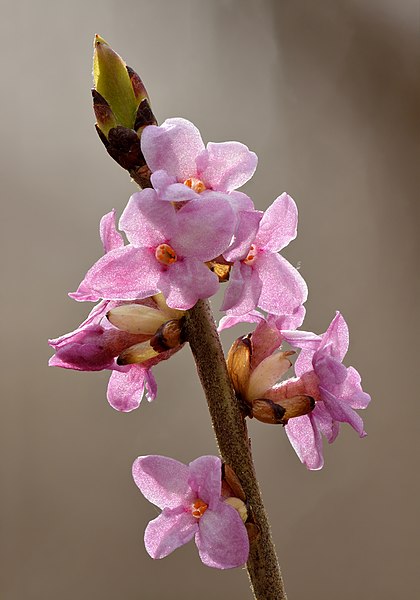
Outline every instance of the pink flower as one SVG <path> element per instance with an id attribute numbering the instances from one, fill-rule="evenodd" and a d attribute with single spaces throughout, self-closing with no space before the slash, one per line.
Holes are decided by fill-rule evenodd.
<path id="1" fill-rule="evenodd" d="M 233 191 L 245 184 L 254 174 L 257 164 L 257 156 L 243 144 L 238 142 L 210 143 L 205 147 L 199 131 L 191 122 L 181 118 L 172 118 L 167 120 L 160 126 L 149 126 L 144 129 L 141 140 L 142 151 L 152 174 L 151 180 L 154 188 L 159 191 L 161 199 L 172 201 L 182 201 L 201 198 L 208 199 L 214 191 L 219 192 L 219 197 L 231 193 L 230 199 L 234 202 L 245 202 L 249 201 L 245 195 Z"/>
<path id="2" fill-rule="evenodd" d="M 237 511 L 221 498 L 221 460 L 214 456 L 203 456 L 186 465 L 168 457 L 151 455 L 137 458 L 133 465 L 133 478 L 145 498 L 161 509 L 162 513 L 148 524 L 144 538 L 146 550 L 152 558 L 159 559 L 167 556 L 176 549 L 194 538 L 202 561 L 207 566 L 223 569 L 241 566 L 248 560 L 249 544 L 247 532 L 243 522 Z"/>
<path id="3" fill-rule="evenodd" d="M 242 315 L 253 311 L 257 306 L 269 313 L 280 315 L 292 314 L 307 299 L 307 286 L 298 271 L 286 260 L 278 252 L 297 236 L 297 209 L 293 200 L 284 192 L 274 202 L 262 216 L 257 233 L 251 244 L 249 238 L 245 244 L 246 236 L 235 246 L 223 254 L 226 260 L 234 263 L 222 307 L 230 315 Z"/>
<path id="4" fill-rule="evenodd" d="M 283 382 L 274 388 L 269 398 L 277 402 L 300 393 L 311 395 L 317 401 L 314 410 L 309 414 L 290 420 L 285 429 L 291 443 L 303 463 L 310 469 L 320 469 L 323 465 L 322 442 L 321 433 L 331 443 L 335 440 L 339 432 L 339 422 L 345 422 L 351 425 L 362 438 L 366 435 L 361 418 L 354 409 L 365 409 L 370 401 L 370 396 L 362 390 L 360 374 L 352 367 L 346 368 L 342 363 L 349 345 L 349 334 L 347 324 L 338 311 L 326 332 L 317 340 L 314 334 L 298 331 L 282 332 L 285 339 L 291 344 L 302 349 L 294 367 L 297 378 Z"/>
<path id="5" fill-rule="evenodd" d="M 139 334 L 132 334 L 119 330 L 111 325 L 105 316 L 110 309 L 121 303 L 114 303 L 107 301 L 101 301 L 91 312 L 87 319 L 74 331 L 55 339 L 49 340 L 49 344 L 55 349 L 55 355 L 49 360 L 49 365 L 69 369 L 85 371 L 97 371 L 106 369 L 112 371 L 107 390 L 107 398 L 111 406 L 115 409 L 122 412 L 129 412 L 139 407 L 144 395 L 150 401 L 155 399 L 157 392 L 157 386 L 151 368 L 157 363 L 167 359 L 183 346 L 160 353 L 142 363 L 120 366 L 116 360 L 123 351 L 132 346 L 150 339 L 151 335 Z"/>
<path id="6" fill-rule="evenodd" d="M 142 299 L 162 291 L 169 307 L 185 310 L 190 308 L 200 299 L 212 296 L 219 287 L 218 278 L 204 263 L 213 259 L 223 252 L 230 244 L 236 223 L 233 209 L 222 199 L 213 197 L 204 202 L 191 201 L 177 211 L 170 203 L 159 200 L 155 189 L 146 189 L 132 196 L 120 220 L 120 228 L 126 233 L 130 245 L 114 248 L 97 261 L 87 274 L 73 297 L 79 300 L 111 299 L 116 300 Z"/>

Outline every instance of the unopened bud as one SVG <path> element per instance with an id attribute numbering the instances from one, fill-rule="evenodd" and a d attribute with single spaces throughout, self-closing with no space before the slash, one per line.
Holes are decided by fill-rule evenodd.
<path id="1" fill-rule="evenodd" d="M 181 345 L 185 342 L 184 329 L 184 318 L 180 319 L 174 319 L 166 322 L 159 328 L 151 339 L 150 344 L 155 351 L 159 353 L 175 348 Z"/>
<path id="2" fill-rule="evenodd" d="M 150 187 L 150 171 L 141 152 L 140 139 L 144 126 L 158 124 L 151 109 L 148 95 L 140 78 L 109 45 L 105 40 L 96 34 L 94 44 L 94 53 L 93 68 L 94 84 L 93 97 L 97 131 L 108 152 L 117 163 L 129 172 L 133 179 L 142 187 Z"/>
<path id="3" fill-rule="evenodd" d="M 238 498 L 234 497 L 230 497 L 226 499 L 225 498 L 225 503 L 228 504 L 234 508 L 238 513 L 244 523 L 245 523 L 248 517 L 247 507 L 246 506 L 244 502 Z"/>
<path id="4" fill-rule="evenodd" d="M 151 297 L 156 304 L 159 310 L 163 312 L 169 318 L 166 320 L 173 319 L 178 319 L 185 315 L 185 311 L 181 310 L 170 308 L 167 304 L 164 296 L 161 292 Z"/>
<path id="5" fill-rule="evenodd" d="M 258 420 L 265 423 L 270 424 L 285 424 L 284 417 L 286 410 L 280 405 L 270 400 L 264 399 L 257 399 L 252 404 L 252 416 Z"/>
<path id="6" fill-rule="evenodd" d="M 133 364 L 139 364 L 144 362 L 158 355 L 158 353 L 151 346 L 149 340 L 132 346 L 126 349 L 118 356 L 117 360 L 117 364 L 121 366 Z"/>
<path id="7" fill-rule="evenodd" d="M 160 311 L 140 304 L 125 304 L 112 309 L 107 314 L 108 320 L 117 328 L 123 331 L 134 334 L 141 334 L 154 335 L 157 331 L 168 318 Z"/>
<path id="8" fill-rule="evenodd" d="M 240 395 L 242 399 L 246 400 L 246 392 L 250 375 L 251 347 L 249 336 L 245 336 L 237 339 L 232 345 L 227 356 L 227 367 L 236 393 Z"/>
<path id="9" fill-rule="evenodd" d="M 302 416 L 309 413 L 314 409 L 315 405 L 315 401 L 313 397 L 306 395 L 299 395 L 294 397 L 280 400 L 279 404 L 285 411 L 283 418 L 283 420 L 286 424 L 289 419 L 297 417 Z"/>
<path id="10" fill-rule="evenodd" d="M 291 364 L 287 357 L 290 353 L 282 352 L 278 352 L 272 354 L 261 361 L 251 373 L 246 394 L 248 400 L 252 402 L 255 399 L 264 397 L 264 393 L 274 385 L 286 372 L 290 368 Z"/>
<path id="11" fill-rule="evenodd" d="M 117 123 L 127 128 L 133 128 L 136 112 L 141 100 L 137 100 L 127 67 L 122 58 L 111 48 L 107 42 L 96 34 L 94 42 L 94 54 L 93 65 L 94 87 L 97 92 L 105 99 L 116 118 Z"/>

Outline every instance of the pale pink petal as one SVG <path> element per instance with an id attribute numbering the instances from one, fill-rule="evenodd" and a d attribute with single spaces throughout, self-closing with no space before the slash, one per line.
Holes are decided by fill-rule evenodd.
<path id="1" fill-rule="evenodd" d="M 130 246 L 126 246 L 111 251 L 98 260 L 88 272 L 78 289 L 72 296 L 76 299 L 98 299 L 129 300 L 137 298 L 144 298 L 158 293 L 157 283 L 160 273 L 160 269 L 153 252 L 148 249 L 138 249 Z"/>
<path id="2" fill-rule="evenodd" d="M 99 325 L 109 309 L 110 301 L 106 300 L 107 301 L 102 301 L 95 305 L 84 322 L 76 329 L 57 338 L 48 340 L 49 345 L 56 350 L 65 345 L 87 327 L 93 325 Z"/>
<path id="3" fill-rule="evenodd" d="M 318 430 L 323 436 L 325 436 L 329 443 L 332 443 L 336 438 L 338 434 L 339 430 L 339 423 L 333 420 L 329 412 L 322 401 L 316 403 L 315 407 L 310 416 L 311 420 L 314 428 Z"/>
<path id="4" fill-rule="evenodd" d="M 185 508 L 194 500 L 195 496 L 190 487 L 188 482 L 189 476 L 189 470 L 188 466 L 174 459 L 168 457 L 155 455 L 141 456 L 136 459 L 133 464 L 132 472 L 135 483 L 146 498 L 148 500 L 160 508 L 176 508 L 181 506 Z"/>
<path id="5" fill-rule="evenodd" d="M 183 202 L 191 200 L 202 200 L 201 195 L 182 183 L 174 183 L 159 191 L 159 199 L 162 200 L 172 202 Z"/>
<path id="6" fill-rule="evenodd" d="M 151 174 L 151 182 L 153 187 L 157 192 L 161 200 L 162 198 L 162 192 L 169 186 L 176 183 L 177 181 L 176 177 L 168 175 L 166 171 L 162 170 L 158 170 Z"/>
<path id="7" fill-rule="evenodd" d="M 121 217 L 119 225 L 120 229 L 125 232 L 129 241 L 136 247 L 154 247 L 169 240 L 176 227 L 176 212 L 174 208 L 171 204 L 159 200 L 156 191 L 152 189 L 146 189 L 132 195 Z"/>
<path id="8" fill-rule="evenodd" d="M 267 315 L 267 320 L 274 319 L 277 329 L 283 333 L 284 330 L 294 330 L 301 326 L 303 322 L 305 317 L 306 311 L 305 307 L 302 305 L 296 308 L 291 314 L 287 315 Z"/>
<path id="9" fill-rule="evenodd" d="M 205 148 L 199 130 L 190 122 L 181 118 L 169 118 L 160 126 L 149 126 L 144 129 L 141 139 L 141 148 L 147 163 L 152 172 L 163 169 L 169 175 L 182 182 L 188 178 L 197 176 L 196 159 L 200 152 Z"/>
<path id="10" fill-rule="evenodd" d="M 313 370 L 313 358 L 315 351 L 312 347 L 307 348 L 306 347 L 301 350 L 294 366 L 296 375 L 299 377 L 305 373 Z"/>
<path id="11" fill-rule="evenodd" d="M 322 385 L 328 389 L 334 388 L 334 386 L 340 386 L 346 380 L 347 374 L 347 369 L 343 364 L 330 356 L 317 351 L 314 356 L 313 363 L 315 372 L 319 379 Z"/>
<path id="12" fill-rule="evenodd" d="M 216 456 L 202 456 L 193 461 L 189 465 L 189 485 L 196 493 L 197 497 L 204 501 L 208 506 L 210 511 L 220 503 L 222 467 L 221 460 Z"/>
<path id="13" fill-rule="evenodd" d="M 167 306 L 181 310 L 186 310 L 194 306 L 198 299 L 202 299 L 210 297 L 216 293 L 219 287 L 219 281 L 217 276 L 205 265 L 201 262 L 192 258 L 186 258 L 169 266 L 167 270 L 162 272 L 159 279 L 158 286 L 161 291 L 165 295 Z"/>
<path id="14" fill-rule="evenodd" d="M 176 251 L 183 256 L 190 256 L 203 261 L 208 261 L 218 256 L 227 248 L 231 240 L 235 226 L 235 218 L 234 213 L 228 202 L 213 196 L 204 202 L 199 200 L 190 202 L 177 212 L 177 229 L 171 239 L 171 243 Z"/>
<path id="15" fill-rule="evenodd" d="M 199 530 L 195 537 L 195 541 L 197 545 L 200 557 L 203 563 L 210 567 L 221 569 L 235 568 L 245 564 L 248 558 L 249 552 L 249 542 L 246 529 L 237 511 L 227 504 L 220 502 L 217 506 L 215 510 L 208 509 L 201 518 L 199 524 Z"/>
<path id="16" fill-rule="evenodd" d="M 349 332 L 347 324 L 342 315 L 337 311 L 335 316 L 327 330 L 322 337 L 322 342 L 320 345 L 320 350 L 325 348 L 328 345 L 331 355 L 338 360 L 342 361 L 347 352 L 349 344 Z"/>
<path id="17" fill-rule="evenodd" d="M 238 324 L 245 323 L 258 323 L 264 319 L 263 315 L 257 311 L 251 311 L 248 313 L 243 315 L 237 316 L 226 315 L 220 319 L 218 327 L 219 332 L 232 327 Z"/>
<path id="18" fill-rule="evenodd" d="M 123 412 L 129 412 L 138 408 L 145 392 L 146 376 L 148 370 L 136 365 L 131 365 L 125 372 L 113 371 L 108 384 L 107 397 L 109 404 L 118 411 Z"/>
<path id="19" fill-rule="evenodd" d="M 260 223 L 259 230 L 255 240 L 256 246 L 269 252 L 277 252 L 289 244 L 291 240 L 295 239 L 297 232 L 298 213 L 296 205 L 292 198 L 286 193 L 282 193 L 265 212 Z"/>
<path id="20" fill-rule="evenodd" d="M 318 470 L 322 468 L 324 463 L 322 451 L 322 438 L 316 426 L 314 427 L 310 414 L 290 419 L 285 428 L 286 433 L 292 446 L 303 464 L 310 470 Z"/>
<path id="21" fill-rule="evenodd" d="M 123 238 L 116 228 L 115 223 L 115 209 L 112 210 L 101 218 L 100 225 L 100 235 L 104 250 L 105 254 L 111 250 L 124 246 L 124 242 Z"/>
<path id="22" fill-rule="evenodd" d="M 234 211 L 237 213 L 241 211 L 254 211 L 254 204 L 250 197 L 243 192 L 235 191 L 231 191 L 228 195 L 229 201 Z"/>
<path id="23" fill-rule="evenodd" d="M 222 305 L 221 310 L 228 311 L 232 315 L 242 315 L 254 310 L 258 303 L 262 287 L 262 282 L 257 271 L 251 266 L 238 262 L 234 264 L 230 273 L 230 277 L 228 286 L 226 290 Z"/>
<path id="24" fill-rule="evenodd" d="M 242 211 L 238 213 L 236 228 L 234 234 L 234 238 L 228 249 L 223 253 L 225 260 L 232 262 L 246 258 L 247 255 L 254 240 L 263 213 L 259 211 Z"/>
<path id="25" fill-rule="evenodd" d="M 258 160 L 256 154 L 250 151 L 244 144 L 237 142 L 225 142 L 221 143 L 209 143 L 206 149 L 198 156 L 196 161 L 198 173 L 198 177 L 205 183 L 206 187 L 216 190 L 229 192 L 238 188 L 245 184 L 253 175 L 256 169 Z"/>
<path id="26" fill-rule="evenodd" d="M 75 333 L 63 343 L 56 347 L 56 353 L 49 361 L 49 366 L 53 366 L 82 371 L 98 371 L 112 368 L 114 364 L 114 359 L 115 355 L 111 346 L 107 345 L 104 339 L 105 335 L 104 329 L 99 325 L 91 325 L 81 329 Z"/>
<path id="27" fill-rule="evenodd" d="M 256 262 L 253 266 L 262 282 L 262 288 L 260 297 L 258 302 L 258 306 L 267 312 L 281 315 L 293 313 L 297 307 L 304 303 L 307 298 L 307 287 L 305 282 L 300 274 L 285 258 L 278 254 L 267 254 L 263 253 L 258 255 Z"/>
<path id="28" fill-rule="evenodd" d="M 322 337 L 314 333 L 301 330 L 292 330 L 282 329 L 282 334 L 285 340 L 291 345 L 296 348 L 301 348 L 307 350 L 313 350 L 312 355 L 313 355 L 315 350 L 319 347 Z"/>
<path id="29" fill-rule="evenodd" d="M 320 386 L 321 397 L 326 409 L 328 410 L 333 420 L 340 422 L 345 422 L 351 425 L 361 437 L 367 436 L 364 430 L 363 421 L 361 417 L 353 410 L 349 404 L 337 398 L 327 390 Z"/>
<path id="30" fill-rule="evenodd" d="M 197 521 L 191 514 L 178 509 L 165 509 L 157 518 L 149 522 L 144 535 L 145 548 L 150 556 L 155 559 L 160 559 L 166 557 L 176 549 L 190 541 L 198 531 L 198 525 Z"/>
<path id="31" fill-rule="evenodd" d="M 340 391 L 340 399 L 347 402 L 353 409 L 366 409 L 371 399 L 370 395 L 364 392 L 361 387 L 361 378 L 358 372 L 352 367 L 347 368 L 347 377 Z"/>

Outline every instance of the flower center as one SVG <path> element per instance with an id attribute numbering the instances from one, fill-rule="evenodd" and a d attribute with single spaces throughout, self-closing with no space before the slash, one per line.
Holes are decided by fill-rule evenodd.
<path id="1" fill-rule="evenodd" d="M 158 246 L 155 251 L 155 256 L 157 260 L 161 263 L 165 265 L 169 265 L 177 261 L 177 255 L 173 248 L 169 245 L 164 243 Z"/>
<path id="2" fill-rule="evenodd" d="M 257 249 L 255 245 L 253 244 L 252 244 L 248 252 L 248 253 L 247 257 L 243 260 L 243 263 L 248 265 L 252 265 L 255 261 L 257 254 Z"/>
<path id="3" fill-rule="evenodd" d="M 190 188 L 197 193 L 199 193 L 203 192 L 206 188 L 204 184 L 200 179 L 196 178 L 192 177 L 194 178 L 189 178 L 184 181 L 184 185 L 185 185 Z"/>
<path id="4" fill-rule="evenodd" d="M 208 506 L 203 500 L 199 499 L 197 499 L 192 505 L 192 510 L 191 508 L 192 515 L 198 519 L 202 517 L 206 510 L 207 510 Z"/>

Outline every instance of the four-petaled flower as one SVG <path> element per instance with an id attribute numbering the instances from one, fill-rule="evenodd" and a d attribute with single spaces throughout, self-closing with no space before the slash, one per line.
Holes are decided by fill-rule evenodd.
<path id="1" fill-rule="evenodd" d="M 297 206 L 288 194 L 282 193 L 273 203 L 262 216 L 255 238 L 249 245 L 249 239 L 238 244 L 224 253 L 225 260 L 233 263 L 229 284 L 226 291 L 222 309 L 233 315 L 240 315 L 248 313 L 258 307 L 270 313 L 281 315 L 291 314 L 307 299 L 307 286 L 299 272 L 283 257 L 277 253 L 286 246 L 296 237 L 297 229 Z"/>
<path id="2" fill-rule="evenodd" d="M 238 512 L 221 497 L 221 460 L 215 456 L 203 456 L 186 465 L 168 457 L 152 455 L 138 457 L 133 464 L 133 478 L 145 498 L 162 510 L 161 514 L 149 523 L 146 529 L 144 538 L 146 550 L 152 558 L 159 559 L 167 556 L 176 549 L 194 538 L 202 561 L 207 566 L 223 569 L 234 568 L 242 565 L 247 561 L 249 550 L 249 542 L 246 528 Z"/>

